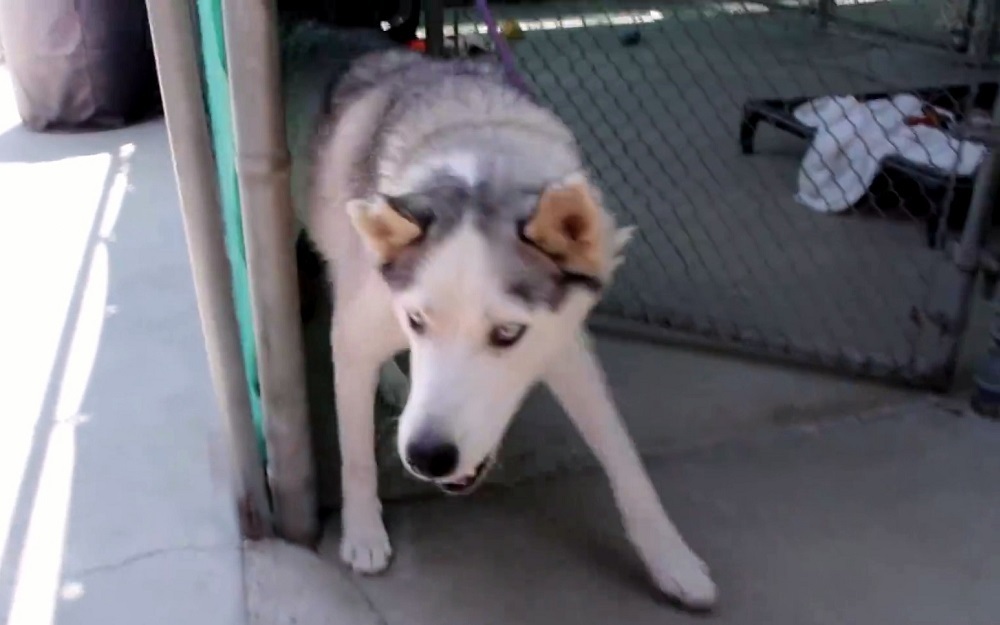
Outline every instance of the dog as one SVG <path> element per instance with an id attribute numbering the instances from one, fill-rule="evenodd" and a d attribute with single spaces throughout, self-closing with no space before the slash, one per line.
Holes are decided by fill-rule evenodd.
<path id="1" fill-rule="evenodd" d="M 690 549 L 666 513 L 620 417 L 585 332 L 586 318 L 611 280 L 631 231 L 617 226 L 586 171 L 573 133 L 552 113 L 506 83 L 500 66 L 479 59 L 439 60 L 375 41 L 378 35 L 313 29 L 284 64 L 293 199 L 312 243 L 329 267 L 333 303 L 331 341 L 342 470 L 342 560 L 358 573 L 378 573 L 388 566 L 392 552 L 378 497 L 373 404 L 377 390 L 406 397 L 398 425 L 398 452 L 408 472 L 450 494 L 468 494 L 480 485 L 493 464 L 504 434 L 528 391 L 539 382 L 546 385 L 562 405 L 607 474 L 626 532 L 657 586 L 664 594 L 691 609 L 710 609 L 718 594 L 705 563 Z M 409 381 L 391 362 L 394 355 L 406 349 L 410 355 Z"/>

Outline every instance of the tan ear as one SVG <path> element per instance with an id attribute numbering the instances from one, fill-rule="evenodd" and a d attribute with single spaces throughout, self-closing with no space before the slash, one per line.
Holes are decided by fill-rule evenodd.
<path id="1" fill-rule="evenodd" d="M 393 207 L 384 196 L 368 199 L 357 199 L 347 202 L 347 210 L 355 228 L 369 249 L 384 263 L 392 262 L 404 248 L 419 238 L 423 232 L 420 226 L 406 217 Z"/>
<path id="2" fill-rule="evenodd" d="M 603 211 L 589 183 L 582 174 L 574 174 L 563 181 L 549 186 L 541 194 L 535 213 L 523 229 L 523 236 L 542 251 L 554 259 L 564 270 L 590 276 L 602 276 L 607 271 L 608 255 L 604 240 L 607 235 Z"/>

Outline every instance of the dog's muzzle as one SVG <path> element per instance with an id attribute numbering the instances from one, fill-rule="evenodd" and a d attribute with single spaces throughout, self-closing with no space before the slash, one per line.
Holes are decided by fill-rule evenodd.
<path id="1" fill-rule="evenodd" d="M 495 463 L 496 454 L 492 453 L 478 465 L 473 472 L 460 478 L 434 482 L 444 493 L 451 495 L 468 495 L 475 491 L 484 481 L 489 471 Z"/>
<path id="2" fill-rule="evenodd" d="M 417 478 L 431 482 L 448 494 L 462 495 L 471 493 L 482 483 L 494 463 L 496 452 L 491 453 L 468 474 L 455 476 L 460 462 L 460 450 L 453 442 L 435 435 L 426 433 L 415 438 L 408 443 L 404 451 L 404 465 Z"/>

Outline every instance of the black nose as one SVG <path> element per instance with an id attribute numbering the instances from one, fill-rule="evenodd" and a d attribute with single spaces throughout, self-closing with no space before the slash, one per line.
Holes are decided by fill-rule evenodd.
<path id="1" fill-rule="evenodd" d="M 424 435 L 415 438 L 406 445 L 405 452 L 406 456 L 405 460 L 414 471 L 423 477 L 430 478 L 439 478 L 444 477 L 454 472 L 458 465 L 459 457 L 458 448 L 451 442 L 434 435 Z"/>

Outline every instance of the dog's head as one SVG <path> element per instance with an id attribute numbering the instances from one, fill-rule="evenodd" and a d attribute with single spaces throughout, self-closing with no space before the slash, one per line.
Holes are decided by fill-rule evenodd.
<path id="1" fill-rule="evenodd" d="M 391 290 L 398 319 L 409 339 L 411 392 L 399 423 L 398 450 L 410 471 L 454 494 L 472 491 L 489 469 L 506 429 L 525 396 L 569 342 L 577 340 L 583 322 L 612 275 L 629 232 L 618 228 L 602 206 L 597 192 L 582 174 L 575 174 L 536 190 L 501 192 L 487 184 L 472 185 L 448 176 L 421 190 L 398 197 L 379 196 L 350 202 L 348 209 L 354 225 L 381 267 L 381 274 Z"/>

